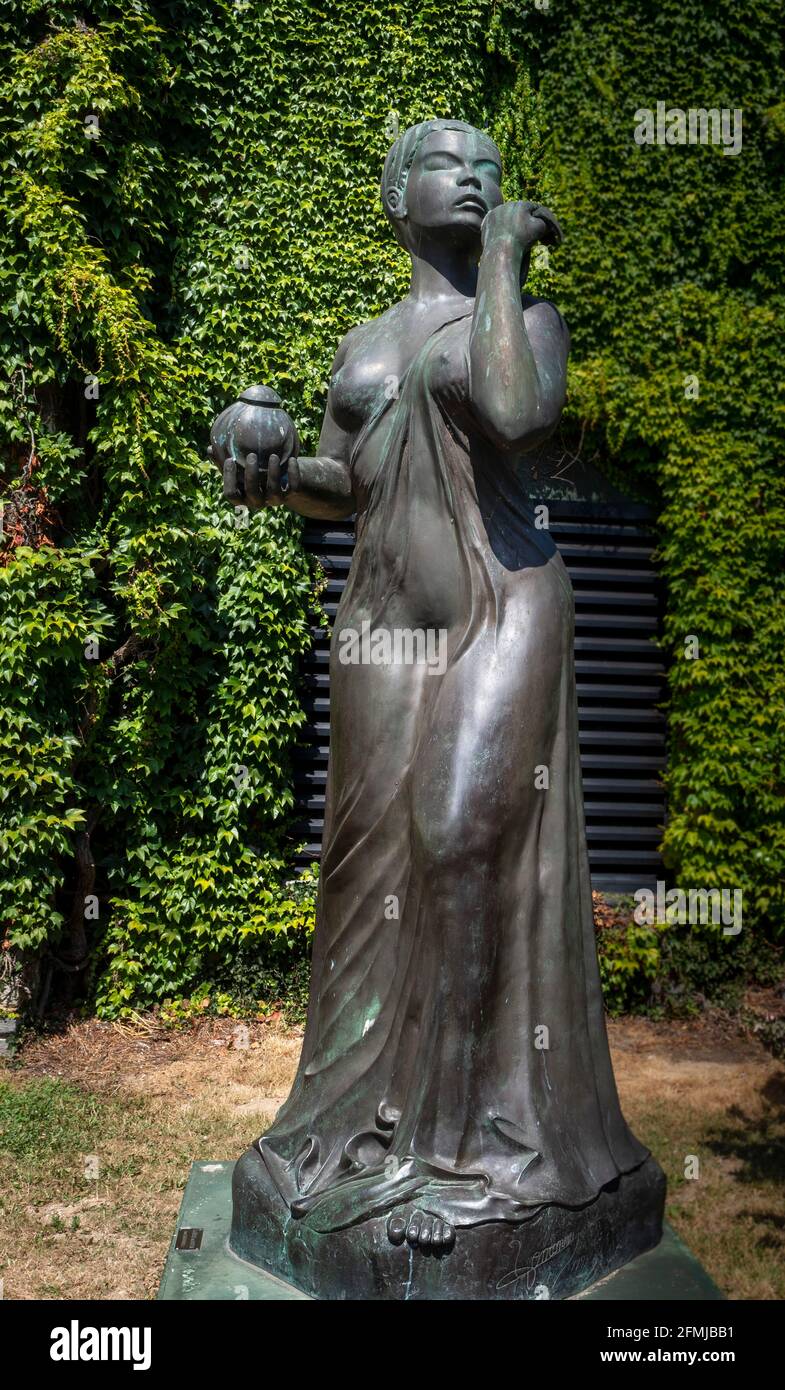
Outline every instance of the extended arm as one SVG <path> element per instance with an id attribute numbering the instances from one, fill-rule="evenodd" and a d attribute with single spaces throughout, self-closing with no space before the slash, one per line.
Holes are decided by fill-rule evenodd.
<path id="1" fill-rule="evenodd" d="M 339 426 L 334 417 L 329 396 L 319 442 L 317 457 L 302 457 L 290 461 L 288 468 L 289 489 L 283 494 L 283 501 L 291 509 L 307 517 L 329 520 L 346 518 L 356 510 L 348 464 L 352 438 Z M 340 349 L 332 372 L 340 365 L 342 354 Z"/>
<path id="2" fill-rule="evenodd" d="M 351 516 L 356 509 L 348 463 L 353 438 L 336 421 L 332 406 L 332 392 L 330 390 L 316 457 L 301 457 L 289 460 L 281 487 L 281 469 L 271 461 L 266 500 L 268 504 L 282 504 L 306 517 L 325 520 L 342 519 Z M 340 345 L 333 364 L 331 377 L 338 371 L 346 355 L 349 334 Z"/>
<path id="3" fill-rule="evenodd" d="M 565 401 L 566 369 L 569 341 L 566 326 L 555 308 L 545 301 L 534 301 L 522 308 L 520 285 L 522 261 L 535 241 L 542 238 L 548 223 L 532 215 L 531 204 L 507 203 L 488 214 L 470 340 L 471 409 L 481 430 L 501 449 L 519 452 L 536 447 L 552 432 L 558 422 Z"/>
<path id="4" fill-rule="evenodd" d="M 340 459 L 324 456 L 320 453 L 318 457 L 302 457 L 289 463 L 288 472 L 289 488 L 283 495 L 284 505 L 304 516 L 325 520 L 346 518 L 352 514 L 356 508 L 351 486 L 348 466 Z"/>

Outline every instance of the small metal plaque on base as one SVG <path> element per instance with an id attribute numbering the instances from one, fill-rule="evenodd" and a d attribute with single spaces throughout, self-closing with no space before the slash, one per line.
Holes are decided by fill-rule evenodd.
<path id="1" fill-rule="evenodd" d="M 198 1251 L 201 1247 L 203 1232 L 201 1228 L 182 1226 L 177 1231 L 175 1242 L 175 1249 L 178 1251 Z"/>

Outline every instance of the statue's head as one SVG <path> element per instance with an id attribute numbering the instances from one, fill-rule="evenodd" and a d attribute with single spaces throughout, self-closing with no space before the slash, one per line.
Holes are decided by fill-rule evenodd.
<path id="1" fill-rule="evenodd" d="M 381 184 L 383 206 L 401 244 L 412 251 L 423 234 L 441 238 L 453 245 L 479 248 L 481 226 L 486 213 L 503 201 L 500 187 L 501 157 L 495 144 L 486 134 L 459 120 L 434 119 L 411 127 L 398 137 L 386 157 Z"/>

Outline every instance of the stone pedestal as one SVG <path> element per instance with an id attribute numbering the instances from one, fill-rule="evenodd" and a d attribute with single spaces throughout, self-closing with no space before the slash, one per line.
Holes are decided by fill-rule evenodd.
<path id="1" fill-rule="evenodd" d="M 296 1300 L 315 1296 L 310 1290 L 318 1285 L 320 1298 L 331 1300 L 357 1299 L 411 1301 L 478 1299 L 520 1301 L 559 1299 L 680 1301 L 717 1300 L 723 1296 L 667 1223 L 661 1241 L 646 1252 L 624 1261 L 622 1249 L 612 1271 L 602 1268 L 612 1261 L 611 1243 L 619 1237 L 612 1212 L 621 1210 L 619 1195 L 605 1194 L 587 1209 L 565 1215 L 574 1217 L 572 1225 L 532 1222 L 500 1233 L 499 1224 L 493 1227 L 494 1242 L 472 1239 L 488 1228 L 459 1229 L 454 1249 L 446 1256 L 437 1257 L 389 1246 L 384 1221 L 364 1223 L 363 1238 L 368 1241 L 368 1292 L 363 1294 L 342 1284 L 332 1275 L 333 1257 L 320 1244 L 350 1237 L 346 1232 L 304 1241 L 300 1230 L 280 1243 L 279 1224 L 271 1219 L 266 1229 L 270 1240 L 278 1227 L 276 1256 L 265 1269 L 249 1262 L 230 1250 L 233 1171 L 236 1190 L 245 1180 L 242 1166 L 220 1161 L 194 1164 L 158 1295 L 162 1300 Z M 621 1199 L 649 1203 L 649 1219 L 659 1221 L 658 1167 L 653 1174 L 638 1170 L 638 1181 Z M 480 1261 L 482 1265 L 486 1292 L 477 1292 Z M 589 1273 L 590 1282 L 579 1293 L 574 1286 Z"/>
<path id="2" fill-rule="evenodd" d="M 665 1189 L 665 1177 L 654 1158 L 601 1191 L 596 1200 L 582 1207 L 543 1206 L 522 1223 L 490 1222 L 457 1229 L 453 1248 L 438 1253 L 390 1243 L 387 1228 L 388 1212 L 341 1230 L 323 1232 L 313 1228 L 307 1216 L 294 1221 L 273 1185 L 257 1149 L 250 1147 L 235 1166 L 233 1181 L 233 1210 L 230 1247 L 235 1254 L 274 1273 L 315 1298 L 402 1301 L 468 1299 L 516 1300 L 563 1299 L 580 1292 L 656 1245 L 661 1237 Z M 427 1195 L 421 1205 L 427 1210 Z"/>

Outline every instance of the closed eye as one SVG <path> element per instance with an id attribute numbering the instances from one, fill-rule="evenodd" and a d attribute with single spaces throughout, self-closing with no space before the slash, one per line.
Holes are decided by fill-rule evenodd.
<path id="1" fill-rule="evenodd" d="M 445 152 L 431 154 L 426 156 L 423 161 L 423 167 L 427 170 L 441 170 L 453 167 L 459 166 L 464 162 L 458 157 Z"/>
<path id="2" fill-rule="evenodd" d="M 477 160 L 474 166 L 477 170 L 493 178 L 497 183 L 501 183 L 501 170 L 499 166 L 495 161 L 483 160 Z"/>
<path id="3" fill-rule="evenodd" d="M 423 168 L 428 171 L 436 171 L 463 166 L 465 161 L 458 156 L 453 155 L 446 152 L 435 152 L 425 156 L 423 160 Z M 497 183 L 501 183 L 501 169 L 495 160 L 479 159 L 472 162 L 472 167 L 481 174 L 487 177 L 491 177 Z"/>

